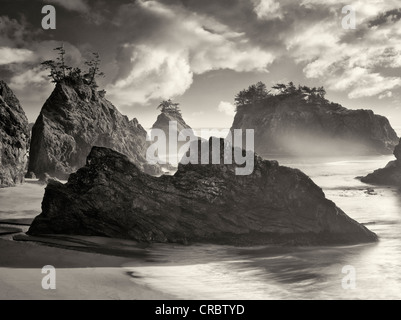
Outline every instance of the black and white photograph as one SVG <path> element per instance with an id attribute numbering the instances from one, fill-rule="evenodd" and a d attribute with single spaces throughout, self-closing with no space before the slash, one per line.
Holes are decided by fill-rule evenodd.
<path id="1" fill-rule="evenodd" d="M 221 316 L 244 318 L 251 311 L 245 301 L 300 300 L 401 300 L 401 0 L 111 0 L 0 0 L 0 300 L 124 300 L 159 301 L 144 311 L 144 318 L 174 319 Z M 184 301 L 208 301 L 193 307 L 186 306 Z"/>

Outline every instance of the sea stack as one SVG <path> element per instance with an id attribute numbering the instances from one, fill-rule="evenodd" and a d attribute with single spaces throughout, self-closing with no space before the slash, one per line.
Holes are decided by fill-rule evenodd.
<path id="1" fill-rule="evenodd" d="M 29 230 L 29 235 L 60 234 L 116 237 L 145 242 L 193 243 L 197 242 L 236 245 L 253 245 L 276 244 L 299 245 L 342 244 L 372 242 L 377 240 L 377 236 L 362 225 L 350 218 L 330 200 L 326 199 L 324 193 L 312 180 L 299 170 L 280 166 L 277 162 L 264 160 L 254 153 L 254 171 L 249 175 L 236 175 L 236 164 L 180 164 L 174 176 L 153 177 L 144 173 L 126 156 L 106 148 L 93 147 L 85 166 L 70 176 L 66 185 L 52 180 L 47 186 L 42 204 L 42 213 L 36 217 Z M 224 141 L 219 139 L 221 155 L 224 151 Z M 199 151 L 207 149 L 198 140 Z M 212 152 L 212 139 L 204 143 L 209 143 L 209 152 Z"/>
<path id="2" fill-rule="evenodd" d="M 236 98 L 237 110 L 233 124 L 231 129 L 255 129 L 255 151 L 262 155 L 319 156 L 368 155 L 391 154 L 398 142 L 397 135 L 386 118 L 375 114 L 370 110 L 352 110 L 344 108 L 339 104 L 328 101 L 325 97 L 326 92 L 323 87 L 318 88 L 296 87 L 291 83 L 287 85 L 281 84 L 274 86 L 271 91 L 267 91 L 266 86 L 261 82 L 239 93 Z"/>
<path id="3" fill-rule="evenodd" d="M 190 140 L 192 141 L 196 139 L 195 134 L 191 127 L 184 121 L 182 114 L 179 108 L 178 109 L 178 104 L 175 104 L 170 100 L 164 101 L 160 104 L 161 112 L 153 126 L 150 132 L 150 135 L 154 141 L 154 137 L 157 135 L 157 131 L 160 130 L 163 132 L 166 138 L 166 155 L 168 155 L 167 162 L 177 164 L 180 159 L 179 151 Z M 176 151 L 177 157 L 173 154 L 173 150 L 171 150 L 169 140 L 171 139 L 177 143 L 177 149 Z M 187 138 L 188 135 L 191 138 Z M 174 161 L 168 161 L 172 159 Z M 158 156 L 161 157 L 160 153 Z"/>
<path id="4" fill-rule="evenodd" d="M 360 181 L 371 184 L 386 185 L 391 185 L 401 187 L 401 139 L 400 142 L 396 148 L 395 147 L 394 153 L 396 160 L 389 162 L 385 168 L 379 169 L 370 174 L 365 177 L 362 177 Z"/>
<path id="5" fill-rule="evenodd" d="M 64 179 L 84 165 L 88 154 L 93 146 L 107 147 L 127 155 L 142 170 L 151 174 L 161 174 L 160 167 L 149 165 L 146 160 L 146 150 L 148 146 L 146 139 L 146 132 L 136 119 L 130 120 L 119 112 L 113 104 L 104 98 L 105 92 L 97 90 L 81 81 L 76 83 L 66 80 L 58 83 L 53 92 L 44 105 L 32 130 L 32 140 L 30 150 L 29 171 L 42 178 L 46 173 L 53 177 Z"/>
<path id="6" fill-rule="evenodd" d="M 18 100 L 12 91 L 5 82 L 0 80 L 0 187 L 9 187 L 24 182 L 24 177 L 27 168 L 28 154 L 30 135 L 28 124 L 28 120 Z"/>

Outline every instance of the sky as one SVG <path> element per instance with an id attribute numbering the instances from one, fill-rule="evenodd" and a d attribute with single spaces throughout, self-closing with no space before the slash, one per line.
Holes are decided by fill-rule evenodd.
<path id="1" fill-rule="evenodd" d="M 94 52 L 99 52 L 106 77 L 98 81 L 100 88 L 107 91 L 106 98 L 130 118 L 137 118 L 145 128 L 150 128 L 155 121 L 159 112 L 156 108 L 161 100 L 172 99 L 180 104 L 184 119 L 192 128 L 230 128 L 235 114 L 234 98 L 239 91 L 259 81 L 263 81 L 269 87 L 277 83 L 292 82 L 313 87 L 324 86 L 329 100 L 340 103 L 350 109 L 370 109 L 389 118 L 394 127 L 401 125 L 401 0 L 363 0 L 349 1 L 327 0 L 157 0 L 153 1 L 139 0 L 0 0 L 0 78 L 6 81 L 20 100 L 30 122 L 35 122 L 42 106 L 54 88 L 40 64 L 44 60 L 55 59 L 54 48 L 64 44 L 70 65 L 84 67 L 83 62 Z M 53 5 L 56 10 L 56 30 L 42 29 L 42 8 L 46 5 Z M 344 28 L 342 21 L 350 14 L 341 10 L 349 4 L 355 9 L 355 29 Z"/>

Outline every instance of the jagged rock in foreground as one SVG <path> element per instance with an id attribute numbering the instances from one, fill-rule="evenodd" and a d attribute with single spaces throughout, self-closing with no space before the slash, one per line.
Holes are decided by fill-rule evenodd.
<path id="1" fill-rule="evenodd" d="M 360 178 L 361 181 L 365 183 L 384 185 L 388 185 L 401 186 L 401 139 L 399 145 L 395 148 L 394 153 L 396 160 L 389 162 L 385 168 L 379 169 L 370 174 L 365 177 Z"/>
<path id="2" fill-rule="evenodd" d="M 29 131 L 27 118 L 18 100 L 5 82 L 0 81 L 0 187 L 9 187 L 19 183 L 23 183 L 27 165 L 28 158 L 27 157 L 28 152 L 30 135 Z"/>
<path id="3" fill-rule="evenodd" d="M 276 244 L 335 244 L 372 242 L 377 240 L 377 236 L 365 227 L 350 218 L 331 201 L 327 200 L 322 190 L 309 178 L 299 170 L 280 166 L 275 162 L 265 161 L 255 155 L 255 171 L 249 176 L 235 176 L 235 165 L 212 165 L 180 164 L 175 176 L 152 177 L 142 172 L 125 156 L 109 149 L 94 147 L 88 157 L 86 166 L 70 176 L 68 183 L 50 182 L 47 186 L 42 204 L 42 213 L 36 217 L 29 230 L 30 235 L 58 234 L 102 236 L 131 239 L 142 242 L 171 242 L 175 243 L 202 242 L 237 245 Z"/>
<path id="4" fill-rule="evenodd" d="M 233 123 L 232 129 L 255 129 L 255 151 L 262 155 L 272 154 L 296 156 L 331 156 L 356 155 L 391 154 L 398 142 L 397 135 L 386 118 L 375 114 L 370 110 L 349 110 L 338 104 L 330 102 L 321 96 L 315 96 L 301 90 L 293 89 L 294 92 L 268 96 L 263 101 L 259 101 L 239 107 Z"/>
<path id="5" fill-rule="evenodd" d="M 85 164 L 86 158 L 93 146 L 107 147 L 125 154 L 143 170 L 151 174 L 161 174 L 160 168 L 148 164 L 145 158 L 148 145 L 146 138 L 146 132 L 136 119 L 130 120 L 119 112 L 109 101 L 105 99 L 103 94 L 84 84 L 72 85 L 64 83 L 58 83 L 51 95 L 44 105 L 38 118 L 32 130 L 32 140 L 30 150 L 29 171 L 34 173 L 39 177 L 43 177 L 45 173 L 61 179 L 66 179 L 70 173 L 74 172 Z"/>

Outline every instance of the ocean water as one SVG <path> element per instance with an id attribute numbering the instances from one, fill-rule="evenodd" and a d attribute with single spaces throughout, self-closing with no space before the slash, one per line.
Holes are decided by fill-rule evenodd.
<path id="1" fill-rule="evenodd" d="M 324 191 L 327 197 L 332 200 L 350 216 L 356 220 L 365 224 L 380 237 L 379 243 L 348 246 L 316 247 L 285 247 L 277 246 L 237 248 L 227 246 L 199 245 L 188 246 L 156 245 L 151 249 L 151 257 L 146 264 L 125 266 L 134 276 L 133 280 L 183 299 L 401 299 L 401 192 L 396 188 L 370 186 L 359 181 L 354 177 L 365 175 L 375 169 L 385 166 L 394 157 L 388 156 L 378 157 L 355 157 L 351 159 L 305 159 L 301 161 L 292 159 L 278 159 L 280 164 L 298 168 L 310 176 Z M 353 268 L 355 288 L 344 287 L 343 283 L 349 284 L 349 272 L 342 269 L 347 266 Z"/>
<path id="2" fill-rule="evenodd" d="M 205 245 L 155 245 L 147 249 L 148 257 L 141 262 L 135 261 L 122 267 L 122 272 L 132 276 L 126 280 L 136 282 L 182 299 L 377 299 L 401 299 L 401 193 L 397 188 L 370 186 L 355 179 L 387 164 L 394 157 L 390 156 L 377 156 L 375 157 L 357 157 L 344 159 L 306 159 L 300 160 L 288 158 L 276 159 L 283 165 L 298 168 L 307 174 L 324 190 L 326 197 L 332 200 L 351 217 L 364 224 L 378 235 L 380 239 L 379 243 L 349 246 L 321 247 L 291 247 L 273 246 L 240 248 L 227 246 Z M 17 219 L 32 218 L 41 212 L 40 206 L 44 191 L 44 186 L 39 185 L 34 181 L 29 181 L 25 185 L 14 188 L 0 189 L 0 219 Z M 355 289 L 344 289 L 342 283 L 347 274 L 342 273 L 344 266 L 351 266 L 355 272 Z"/>

